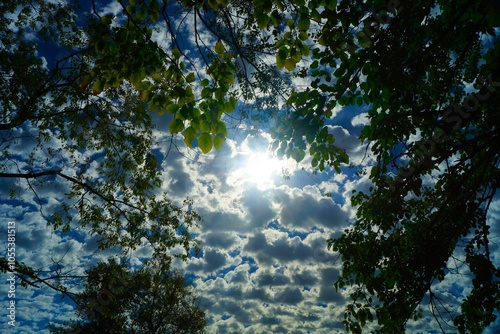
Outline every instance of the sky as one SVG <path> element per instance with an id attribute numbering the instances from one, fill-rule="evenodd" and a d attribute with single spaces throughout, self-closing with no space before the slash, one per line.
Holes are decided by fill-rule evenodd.
<path id="1" fill-rule="evenodd" d="M 168 132 L 169 115 L 153 115 L 158 142 L 157 151 L 165 174 L 162 187 L 174 202 L 181 203 L 186 197 L 193 200 L 193 207 L 203 218 L 195 232 L 197 240 L 201 241 L 201 253 L 185 262 L 176 261 L 173 266 L 183 270 L 196 289 L 200 306 L 206 310 L 208 321 L 207 333 L 343 333 L 343 309 L 349 300 L 348 292 L 336 292 L 334 283 L 341 270 L 339 255 L 326 249 L 326 239 L 339 236 L 354 220 L 356 211 L 350 204 L 351 191 L 368 190 L 370 183 L 367 175 L 358 176 L 354 174 L 360 164 L 370 164 L 373 160 L 366 152 L 366 143 L 360 143 L 357 136 L 366 122 L 368 106 L 336 108 L 328 124 L 338 146 L 346 150 L 354 167 L 343 165 L 341 175 L 329 169 L 315 175 L 311 169 L 309 157 L 300 163 L 272 158 L 267 151 L 270 137 L 265 128 L 255 129 L 253 124 L 226 119 L 229 125 L 228 139 L 220 152 L 201 154 L 198 149 L 188 149 L 178 135 L 172 139 Z M 97 262 L 115 254 L 113 250 L 97 251 L 96 237 L 79 230 L 64 234 L 52 230 L 41 217 L 31 192 L 25 191 L 21 196 L 23 202 L 8 200 L 8 183 L 1 179 L 0 194 L 0 248 L 7 249 L 7 222 L 16 221 L 16 259 L 38 268 L 49 268 L 55 260 L 77 271 L 89 268 Z M 0 274 L 1 333 L 47 333 L 47 323 L 64 321 L 74 317 L 72 304 L 46 287 L 24 289 L 16 286 L 16 328 L 7 325 L 8 287 L 6 274 Z M 450 309 L 457 312 L 460 300 L 470 291 L 466 275 L 448 275 L 444 281 L 433 286 L 434 293 L 442 298 Z M 438 327 L 429 311 L 425 296 L 422 303 L 424 319 L 409 322 L 407 328 L 410 333 L 438 333 Z M 499 227 L 492 223 L 500 219 L 500 200 L 498 196 L 490 208 L 488 219 L 496 236 L 490 249 L 499 266 Z M 38 195 L 46 200 L 47 206 L 57 205 L 64 192 L 54 184 L 50 184 Z M 148 254 L 148 249 L 140 248 L 129 257 L 132 264 L 140 264 Z M 21 139 L 15 148 L 21 156 L 31 151 L 30 139 Z M 486 333 L 500 333 L 499 320 Z M 282 169 L 287 170 L 288 178 L 283 176 Z"/>

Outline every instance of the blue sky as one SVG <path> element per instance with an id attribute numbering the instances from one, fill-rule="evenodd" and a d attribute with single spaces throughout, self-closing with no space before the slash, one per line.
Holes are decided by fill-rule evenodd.
<path id="1" fill-rule="evenodd" d="M 346 150 L 354 167 L 342 166 L 342 175 L 329 169 L 315 175 L 311 169 L 309 157 L 300 163 L 272 158 L 267 152 L 270 136 L 263 127 L 253 134 L 255 124 L 236 121 L 228 117 L 228 139 L 221 151 L 202 155 L 197 148 L 187 149 L 180 136 L 171 137 L 168 132 L 170 116 L 153 115 L 157 139 L 156 151 L 165 175 L 162 187 L 174 202 L 181 203 L 186 197 L 194 200 L 193 208 L 204 218 L 195 234 L 201 242 L 201 253 L 185 262 L 174 262 L 175 266 L 183 270 L 196 287 L 200 305 L 206 309 L 209 323 L 206 333 L 343 333 L 343 308 L 349 299 L 348 291 L 336 292 L 333 285 L 341 269 L 337 254 L 326 249 L 326 240 L 339 235 L 355 219 L 355 209 L 349 205 L 352 190 L 366 190 L 371 186 L 367 176 L 354 176 L 359 164 L 370 165 L 373 161 L 370 155 L 365 155 L 367 143 L 360 143 L 357 137 L 366 121 L 367 106 L 336 108 L 328 124 L 338 146 Z M 113 250 L 97 251 L 96 237 L 88 235 L 83 228 L 64 235 L 48 227 L 41 216 L 32 194 L 23 182 L 1 180 L 0 193 L 0 245 L 6 249 L 8 220 L 17 223 L 16 258 L 36 268 L 49 268 L 55 260 L 78 273 L 115 254 Z M 0 288 L 1 317 L 0 333 L 44 333 L 48 322 L 64 321 L 73 317 L 73 306 L 46 287 L 25 289 L 18 286 L 16 291 L 17 327 L 11 331 L 7 324 L 7 275 L 2 274 Z M 465 282 L 469 279 L 465 271 L 464 275 L 448 275 L 445 280 L 433 287 L 434 293 L 442 298 L 451 311 L 457 313 L 460 301 L 471 289 Z M 425 296 L 421 307 L 425 317 L 417 322 L 409 321 L 407 328 L 410 333 L 438 333 L 438 327 L 429 311 Z M 499 266 L 499 226 L 494 224 L 500 217 L 500 205 L 498 195 L 490 209 L 488 218 L 492 226 L 491 255 Z M 64 190 L 54 183 L 49 183 L 39 194 L 48 207 L 58 205 L 63 198 Z M 151 253 L 145 246 L 129 255 L 130 263 L 138 265 Z M 21 156 L 31 153 L 33 143 L 27 138 L 19 140 L 15 148 Z M 23 202 L 7 200 L 10 182 L 16 182 Z M 500 320 L 488 332 L 500 332 Z M 286 169 L 291 177 L 283 178 L 281 169 Z M 102 11 L 113 11 L 115 7 L 111 6 Z M 300 87 L 308 82 L 296 82 Z M 44 57 L 50 57 L 50 50 Z"/>

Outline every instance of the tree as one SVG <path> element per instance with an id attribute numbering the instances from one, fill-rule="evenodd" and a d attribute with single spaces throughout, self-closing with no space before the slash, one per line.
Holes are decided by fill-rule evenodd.
<path id="1" fill-rule="evenodd" d="M 173 134 L 182 134 L 187 145 L 208 153 L 212 148 L 221 149 L 227 133 L 226 123 L 221 121 L 222 115 L 234 111 L 237 101 L 236 79 L 245 99 L 255 98 L 261 90 L 276 99 L 256 99 L 255 104 L 269 109 L 276 108 L 279 94 L 269 94 L 287 81 L 276 74 L 274 66 L 265 65 L 258 55 L 271 52 L 275 45 L 255 33 L 249 40 L 246 28 L 252 25 L 251 16 L 243 26 L 233 26 L 234 12 L 226 12 L 214 2 L 197 4 L 159 1 L 109 1 L 119 5 L 122 11 L 117 15 L 99 11 L 104 3 L 83 1 L 81 9 L 76 1 L 63 5 L 49 1 L 22 1 L 3 1 L 0 5 L 0 123 L 1 139 L 0 178 L 9 191 L 9 198 L 2 196 L 2 200 L 19 200 L 22 206 L 37 210 L 55 232 L 70 238 L 75 230 L 99 237 L 99 249 L 116 249 L 118 253 L 127 253 L 146 243 L 152 250 L 152 260 L 166 271 L 174 255 L 186 260 L 192 249 L 197 249 L 198 244 L 189 233 L 201 218 L 192 208 L 193 202 L 188 199 L 183 204 L 173 203 L 161 188 L 164 177 L 160 164 L 161 157 L 151 113 L 168 113 L 169 130 Z M 75 298 L 70 289 L 86 277 L 55 261 L 47 271 L 16 261 L 14 265 L 2 257 L 0 267 L 3 272 L 11 272 L 19 278 L 22 286 L 38 287 L 42 284 L 70 298 Z M 184 46 L 178 39 L 181 28 L 171 23 L 181 17 L 193 17 L 195 45 Z M 160 44 L 152 36 L 162 20 L 169 43 Z M 205 41 L 197 29 L 210 32 L 218 41 Z M 58 194 L 55 198 L 43 199 L 43 191 Z M 248 3 L 241 2 L 238 7 L 249 13 Z M 185 251 L 172 254 L 177 245 Z"/>
<path id="2" fill-rule="evenodd" d="M 88 24 L 82 27 L 74 23 L 70 8 L 57 17 L 49 10 L 34 11 L 26 2 L 2 4 L 2 53 L 8 61 L 2 64 L 2 129 L 10 134 L 3 139 L 2 177 L 20 179 L 36 193 L 36 186 L 57 179 L 68 183 L 71 201 L 47 217 L 53 225 L 67 230 L 73 211 L 82 225 L 103 236 L 102 247 L 117 245 L 133 247 L 143 234 L 149 237 L 149 221 L 158 222 L 164 228 L 194 221 L 193 214 L 153 195 L 158 177 L 152 146 L 150 111 L 173 114 L 169 131 L 182 135 L 186 144 L 205 152 L 222 147 L 227 131 L 224 115 L 235 110 L 239 97 L 263 109 L 257 120 L 274 122 L 272 150 L 280 157 L 287 156 L 300 161 L 310 154 L 312 167 L 320 171 L 330 166 L 339 172 L 349 159 L 328 129 L 333 106 L 368 105 L 370 122 L 359 135 L 377 162 L 359 172 L 368 173 L 373 186 L 369 193 L 353 194 L 352 203 L 359 208 L 357 219 L 341 238 L 329 241 L 329 246 L 342 255 L 343 272 L 336 284 L 338 289 L 355 289 L 344 322 L 349 331 L 360 332 L 367 321 L 376 320 L 382 332 L 400 332 L 411 317 L 418 317 L 418 307 L 425 296 L 429 297 L 437 320 L 441 324 L 437 297 L 432 291 L 433 284 L 456 272 L 471 271 L 473 289 L 453 319 L 460 332 L 479 332 L 495 319 L 494 311 L 499 309 L 499 270 L 491 261 L 488 213 L 498 185 L 498 81 L 500 77 L 497 29 L 500 23 L 498 5 L 494 0 L 468 1 L 425 0 L 408 2 L 370 0 L 332 1 L 318 0 L 234 1 L 224 0 L 165 2 L 119 1 L 120 15 L 100 14 L 95 3 Z M 38 44 L 21 37 L 29 26 L 41 28 L 41 36 L 65 46 L 67 53 L 46 70 L 35 53 Z M 32 156 L 22 162 L 13 153 L 9 143 L 21 138 L 23 126 L 38 129 Z M 175 14 L 192 18 L 196 57 L 178 42 L 178 31 L 172 24 Z M 97 163 L 102 179 L 93 178 L 88 169 L 93 166 L 82 158 L 81 147 L 110 157 Z M 172 42 L 162 46 L 153 39 L 154 24 L 161 19 Z M 47 138 L 54 137 L 63 144 L 40 159 L 36 152 Z M 177 239 L 165 232 L 162 249 L 169 248 L 174 241 L 190 245 L 187 233 Z M 310 80 L 310 87 L 302 89 L 287 84 L 294 78 Z M 213 43 L 201 39 L 200 29 L 206 29 L 216 37 Z M 172 211 L 187 216 L 171 224 Z M 62 153 L 76 156 L 63 164 Z M 464 264 L 450 269 L 448 259 Z M 12 22 L 13 12 L 21 12 L 20 20 Z M 41 2 L 40 8 L 51 8 L 49 3 Z M 10 30 L 11 22 L 22 29 Z M 71 166 L 75 174 L 64 173 Z M 127 230 L 130 236 L 115 232 Z"/>
<path id="3" fill-rule="evenodd" d="M 312 80 L 310 89 L 294 92 L 287 101 L 286 115 L 273 132 L 277 153 L 301 160 L 309 150 L 313 167 L 323 170 L 328 165 L 338 170 L 347 160 L 328 131 L 329 110 L 336 105 L 368 105 L 370 124 L 363 129 L 360 138 L 370 149 L 377 164 L 360 171 L 368 173 L 373 186 L 369 193 L 353 193 L 352 204 L 358 208 L 356 221 L 339 238 L 329 240 L 329 247 L 342 255 L 342 273 L 335 284 L 338 290 L 351 289 L 352 302 L 347 308 L 344 323 L 348 331 L 359 333 L 367 322 L 377 320 L 380 332 L 403 332 L 408 319 L 420 317 L 418 307 L 428 296 L 435 317 L 440 326 L 447 311 L 440 308 L 439 296 L 432 292 L 433 284 L 455 273 L 471 273 L 472 292 L 463 300 L 459 315 L 451 315 L 458 331 L 479 333 L 495 319 L 500 306 L 499 268 L 492 262 L 487 214 L 499 184 L 498 126 L 500 121 L 498 110 L 499 47 L 497 29 L 500 23 L 498 4 L 492 1 L 411 1 L 352 1 L 289 1 L 296 9 L 287 25 L 288 31 L 277 38 L 276 65 L 292 71 L 307 52 L 297 40 L 310 41 L 312 58 L 308 70 L 295 72 Z M 255 3 L 255 7 L 269 17 L 283 6 L 284 1 Z"/>
<path id="4" fill-rule="evenodd" d="M 259 57 L 275 48 L 267 38 L 261 38 L 250 15 L 242 26 L 233 25 L 235 15 L 214 2 L 204 3 L 149 1 L 116 1 L 122 11 L 117 15 L 99 12 L 103 3 L 90 2 L 89 12 L 84 16 L 76 1 L 63 6 L 47 1 L 5 1 L 0 6 L 0 37 L 1 143 L 0 177 L 10 189 L 10 198 L 23 200 L 25 205 L 38 207 L 41 215 L 54 230 L 64 233 L 80 228 L 100 237 L 99 248 L 106 249 L 117 247 L 125 252 L 135 249 L 145 237 L 154 251 L 154 257 L 159 258 L 168 266 L 170 258 L 166 251 L 180 244 L 186 253 L 177 255 L 186 259 L 190 249 L 197 246 L 188 233 L 200 218 L 192 209 L 192 201 L 187 200 L 181 205 L 172 203 L 161 189 L 163 174 L 159 165 L 158 144 L 151 112 L 169 113 L 170 131 L 173 135 L 181 133 L 187 146 L 197 147 L 203 152 L 221 148 L 227 134 L 226 124 L 220 117 L 235 110 L 238 90 L 246 100 L 255 98 L 255 105 L 276 110 L 278 94 L 274 94 L 285 82 L 273 66 L 266 65 Z M 64 293 L 64 286 L 48 283 L 62 277 L 73 278 L 59 271 L 43 274 L 21 263 L 16 263 L 17 275 L 25 285 L 45 284 Z M 193 17 L 195 45 L 183 45 L 177 40 L 182 28 L 171 23 L 179 17 Z M 48 205 L 38 194 L 49 189 L 66 195 L 56 199 L 60 203 Z M 152 38 L 160 20 L 170 43 L 161 44 Z M 198 29 L 207 31 L 219 40 L 213 43 L 204 40 Z M 245 1 L 236 5 L 247 14 L 252 9 Z M 12 271 L 5 259 L 0 259 L 1 271 Z M 263 99 L 257 96 L 263 91 L 275 98 Z M 36 200 L 26 200 L 26 191 L 31 192 Z M 253 29 L 252 37 L 245 36 L 248 27 Z M 27 153 L 19 155 L 19 147 Z"/>
<path id="5" fill-rule="evenodd" d="M 94 16 L 80 25 L 72 3 L 64 6 L 47 1 L 4 1 L 0 6 L 0 37 L 1 143 L 0 177 L 10 189 L 11 199 L 22 199 L 26 190 L 33 193 L 35 201 L 23 204 L 38 206 L 40 213 L 53 229 L 65 233 L 77 227 L 100 236 L 99 245 L 101 249 L 118 247 L 125 251 L 133 249 L 146 238 L 154 249 L 155 257 L 162 258 L 166 265 L 171 261 L 165 251 L 179 244 L 184 247 L 187 253 L 178 255 L 186 258 L 191 248 L 197 245 L 190 237 L 189 228 L 195 226 L 200 217 L 191 209 L 192 203 L 189 199 L 182 205 L 173 204 L 165 193 L 161 193 L 162 174 L 155 149 L 158 147 L 150 112 L 144 105 L 148 91 L 134 88 L 133 83 L 138 87 L 145 72 L 154 83 L 160 67 L 164 70 L 171 69 L 166 78 L 162 78 L 155 87 L 165 85 L 163 90 L 175 95 L 176 106 L 169 100 L 162 100 L 169 111 L 185 106 L 179 113 L 190 111 L 185 101 L 193 102 L 192 87 L 178 82 L 192 81 L 192 75 L 182 76 L 179 50 L 175 51 L 165 59 L 160 60 L 161 49 L 150 42 L 150 30 L 136 22 L 124 8 L 127 19 L 124 27 L 110 28 L 110 17 L 100 17 L 93 2 Z M 16 274 L 24 285 L 46 284 L 62 293 L 66 290 L 48 282 L 65 276 L 60 271 L 45 275 L 21 263 L 16 263 Z M 66 198 L 58 198 L 60 205 L 50 205 L 37 194 L 42 190 L 51 188 L 62 194 L 66 194 Z M 1 258 L 0 264 L 2 271 L 12 271 L 6 260 Z M 126 42 L 118 46 L 109 42 L 103 47 L 106 38 Z M 216 121 L 214 131 L 225 133 L 224 125 Z M 179 120 L 172 122 L 171 130 L 175 133 L 179 131 Z M 47 44 L 55 47 L 49 54 L 43 46 Z M 116 65 L 121 64 L 123 72 L 117 74 Z M 18 155 L 19 147 L 29 153 Z M 150 106 L 158 105 L 157 95 Z M 124 59 L 139 60 L 128 64 Z M 156 68 L 145 68 L 146 62 Z M 139 18 L 144 14 L 134 13 Z M 199 146 L 205 149 L 201 140 Z"/>
<path id="6" fill-rule="evenodd" d="M 176 271 L 165 271 L 154 265 L 145 266 L 139 270 L 132 270 L 112 259 L 107 263 L 101 263 L 87 271 L 88 276 L 83 292 L 76 294 L 75 298 L 77 305 L 76 313 L 80 318 L 63 325 L 50 324 L 51 333 L 166 333 L 201 333 L 206 324 L 204 311 L 196 305 L 196 301 L 192 288 L 186 282 L 182 274 Z"/>

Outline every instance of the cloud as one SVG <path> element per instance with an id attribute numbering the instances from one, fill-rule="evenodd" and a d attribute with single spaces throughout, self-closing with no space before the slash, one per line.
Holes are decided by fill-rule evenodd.
<path id="1" fill-rule="evenodd" d="M 362 113 L 358 115 L 354 117 L 353 117 L 351 122 L 352 126 L 363 126 L 369 124 L 369 122 L 368 113 Z"/>
<path id="2" fill-rule="evenodd" d="M 347 214 L 338 204 L 334 203 L 332 199 L 323 197 L 318 192 L 315 194 L 308 193 L 298 189 L 288 189 L 281 187 L 275 195 L 281 207 L 279 221 L 285 226 L 299 230 L 306 231 L 310 230 L 315 226 L 320 226 L 328 228 L 338 228 L 344 225 L 347 218 Z"/>

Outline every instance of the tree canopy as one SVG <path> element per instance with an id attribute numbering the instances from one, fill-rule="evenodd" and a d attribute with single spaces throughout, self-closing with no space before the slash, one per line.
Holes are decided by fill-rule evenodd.
<path id="1" fill-rule="evenodd" d="M 496 318 L 495 312 L 499 309 L 499 268 L 495 265 L 489 250 L 491 221 L 487 221 L 487 213 L 496 193 L 499 172 L 498 101 L 499 74 L 498 61 L 498 28 L 500 21 L 498 4 L 491 1 L 466 2 L 432 1 L 344 1 L 340 2 L 292 1 L 296 7 L 296 20 L 288 26 L 290 31 L 277 41 L 277 65 L 290 69 L 297 46 L 286 46 L 292 35 L 311 42 L 311 62 L 305 76 L 311 79 L 311 88 L 293 93 L 287 102 L 290 107 L 287 119 L 278 126 L 276 141 L 289 140 L 286 152 L 296 149 L 300 152 L 308 145 L 313 165 L 323 171 L 325 163 L 337 168 L 343 157 L 335 149 L 323 123 L 333 105 L 367 105 L 369 122 L 359 137 L 368 144 L 376 164 L 366 169 L 373 185 L 368 193 L 358 192 L 352 195 L 352 204 L 358 208 L 356 221 L 340 237 L 329 241 L 329 247 L 341 254 L 343 272 L 335 284 L 338 289 L 350 289 L 353 301 L 347 308 L 344 323 L 348 331 L 359 332 L 367 322 L 377 320 L 381 332 L 402 332 L 407 321 L 413 317 L 419 318 L 419 306 L 424 297 L 428 297 L 438 323 L 442 324 L 445 311 L 432 291 L 433 284 L 452 274 L 470 272 L 473 289 L 463 302 L 460 315 L 452 319 L 459 332 L 479 333 Z"/>
<path id="2" fill-rule="evenodd" d="M 75 295 L 77 306 L 76 312 L 80 319 L 74 320 L 67 324 L 62 325 L 54 324 L 50 326 L 51 333 L 137 333 L 201 333 L 206 323 L 204 311 L 196 305 L 192 289 L 186 282 L 182 273 L 174 271 L 166 272 L 153 265 L 145 266 L 138 270 L 134 270 L 112 260 L 108 263 L 101 263 L 87 271 L 87 278 L 84 291 Z"/>
<path id="3" fill-rule="evenodd" d="M 39 209 L 53 227 L 68 232 L 75 223 L 102 237 L 101 247 L 135 248 L 145 237 L 155 248 L 155 256 L 162 257 L 166 250 L 182 244 L 187 253 L 194 244 L 187 230 L 199 219 L 188 200 L 183 208 L 170 202 L 166 194 L 162 195 L 151 113 L 169 114 L 169 132 L 182 135 L 187 146 L 200 149 L 203 153 L 222 148 L 227 135 L 227 114 L 235 111 L 271 129 L 273 153 L 300 161 L 307 159 L 318 172 L 330 167 L 341 173 L 350 161 L 346 152 L 336 144 L 328 123 L 335 107 L 366 106 L 369 123 L 359 135 L 373 161 L 358 168 L 359 176 L 367 173 L 372 184 L 369 192 L 354 192 L 351 204 L 357 208 L 357 218 L 341 237 L 329 240 L 328 247 L 342 255 L 342 273 L 334 286 L 349 293 L 353 301 L 346 309 L 344 323 L 348 331 L 359 333 L 367 323 L 376 321 L 380 332 L 403 332 L 408 319 L 418 318 L 423 297 L 430 300 L 437 323 L 442 324 L 445 311 L 432 291 L 433 285 L 453 274 L 470 273 L 472 290 L 462 304 L 461 313 L 452 319 L 459 332 L 479 333 L 494 320 L 500 305 L 499 269 L 489 252 L 491 222 L 486 218 L 499 183 L 499 43 L 500 7 L 494 0 L 463 1 L 369 1 L 282 0 L 253 2 L 221 0 L 168 2 L 167 1 L 116 1 L 118 11 L 102 14 L 92 0 L 91 14 L 82 24 L 72 4 L 64 7 L 48 1 L 0 3 L 1 78 L 1 148 L 0 177 L 10 181 L 12 199 L 24 188 L 33 192 Z M 67 202 L 49 205 L 37 196 L 38 189 L 58 184 L 67 196 Z M 191 45 L 178 38 L 184 32 L 171 25 L 173 16 L 192 18 Z M 55 62 L 43 64 L 41 42 L 57 44 L 62 52 Z M 16 156 L 16 145 L 29 142 L 33 151 L 29 157 Z M 27 284 L 40 279 L 29 267 L 19 272 Z M 157 36 L 160 22 L 168 36 L 164 43 Z M 293 85 L 297 81 L 309 83 L 307 87 Z M 26 38 L 35 32 L 40 40 Z M 2 270 L 9 270 L 4 260 Z"/>

